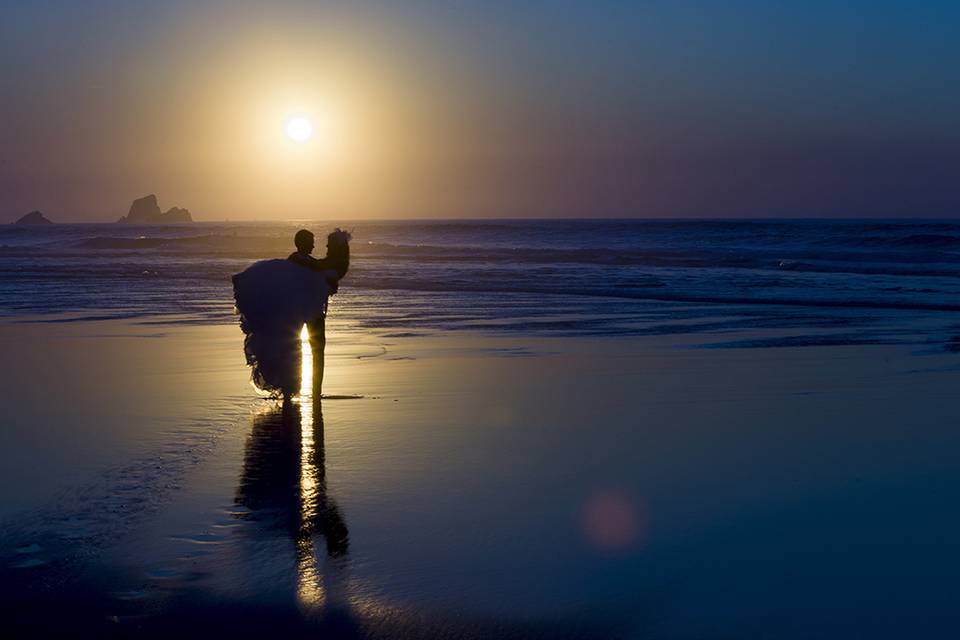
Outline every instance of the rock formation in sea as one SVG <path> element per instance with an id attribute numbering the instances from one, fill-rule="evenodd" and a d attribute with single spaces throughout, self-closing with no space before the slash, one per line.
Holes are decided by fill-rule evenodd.
<path id="1" fill-rule="evenodd" d="M 119 219 L 117 222 L 139 224 L 162 224 L 192 222 L 192 216 L 186 208 L 173 207 L 163 213 L 159 207 L 156 195 L 152 194 L 133 201 L 127 215 Z"/>
<path id="2" fill-rule="evenodd" d="M 162 214 L 164 222 L 193 222 L 192 217 L 189 211 L 185 208 L 181 208 L 174 206 Z"/>
<path id="3" fill-rule="evenodd" d="M 53 224 L 53 222 L 47 218 L 39 211 L 33 211 L 18 219 L 14 224 L 35 225 L 46 225 Z"/>

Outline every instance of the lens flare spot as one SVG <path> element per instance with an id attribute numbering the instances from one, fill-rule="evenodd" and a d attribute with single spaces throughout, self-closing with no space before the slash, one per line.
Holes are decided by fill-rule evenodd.
<path id="1" fill-rule="evenodd" d="M 648 530 L 648 521 L 646 513 L 642 506 L 621 492 L 610 491 L 592 493 L 583 503 L 580 513 L 580 523 L 583 534 L 588 542 L 594 547 L 605 552 L 621 552 L 641 545 L 646 542 Z"/>

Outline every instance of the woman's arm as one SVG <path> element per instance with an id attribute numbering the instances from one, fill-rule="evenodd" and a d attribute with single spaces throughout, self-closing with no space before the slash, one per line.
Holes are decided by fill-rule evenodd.
<path id="1" fill-rule="evenodd" d="M 350 258 L 349 241 L 351 238 L 351 233 L 343 231 L 338 228 L 328 236 L 327 249 L 327 255 L 324 259 L 330 269 L 334 269 L 338 274 L 340 278 L 344 277 L 348 271 Z"/>
<path id="2" fill-rule="evenodd" d="M 350 256 L 349 245 L 345 244 L 341 246 L 329 248 L 326 258 L 324 258 L 324 262 L 328 263 L 328 268 L 335 270 L 338 274 L 339 278 L 343 278 L 349 269 Z"/>

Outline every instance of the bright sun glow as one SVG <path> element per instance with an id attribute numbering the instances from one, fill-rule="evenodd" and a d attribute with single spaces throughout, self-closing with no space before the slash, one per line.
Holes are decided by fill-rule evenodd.
<path id="1" fill-rule="evenodd" d="M 309 334 L 307 326 L 303 324 L 300 334 L 302 352 L 301 369 L 301 388 L 300 390 L 301 396 L 312 395 L 312 384 L 313 364 L 312 351 L 309 339 Z"/>
<path id="2" fill-rule="evenodd" d="M 289 138 L 294 141 L 300 143 L 308 141 L 313 135 L 314 128 L 310 120 L 302 116 L 296 116 L 287 119 L 285 127 L 286 133 Z"/>

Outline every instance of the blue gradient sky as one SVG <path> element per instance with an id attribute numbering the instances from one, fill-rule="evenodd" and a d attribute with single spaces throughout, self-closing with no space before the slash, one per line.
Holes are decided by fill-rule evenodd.
<path id="1" fill-rule="evenodd" d="M 39 208 L 62 220 L 112 220 L 138 195 L 156 191 L 163 206 L 189 206 L 200 218 L 578 216 L 730 216 L 935 217 L 960 215 L 960 38 L 960 2 L 786 2 L 741 0 L 724 2 L 452 2 L 448 3 L 186 2 L 0 2 L 0 220 Z M 268 139 L 282 127 L 282 109 L 323 110 L 330 105 L 338 120 L 337 144 L 322 158 Z"/>

